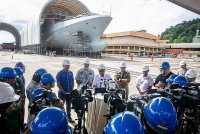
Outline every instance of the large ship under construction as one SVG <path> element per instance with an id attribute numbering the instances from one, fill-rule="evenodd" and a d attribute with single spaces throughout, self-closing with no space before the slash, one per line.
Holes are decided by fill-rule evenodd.
<path id="1" fill-rule="evenodd" d="M 90 53 L 97 53 L 103 51 L 107 47 L 106 43 L 100 40 L 101 36 L 111 21 L 112 19 L 109 14 L 102 15 L 90 12 L 88 8 L 84 4 L 77 0 L 47 0 L 44 4 L 39 12 L 31 19 L 27 25 L 23 30 L 21 34 L 21 40 L 22 48 L 26 50 L 31 50 L 38 53 L 42 53 L 49 50 L 66 50 L 72 52 L 83 53 L 81 52 Z"/>

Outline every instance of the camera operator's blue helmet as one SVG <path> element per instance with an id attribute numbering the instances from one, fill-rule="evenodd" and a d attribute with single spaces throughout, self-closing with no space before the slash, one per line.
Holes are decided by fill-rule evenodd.
<path id="1" fill-rule="evenodd" d="M 39 100 L 37 99 L 41 99 L 42 98 L 38 97 L 39 95 L 46 92 L 45 97 L 47 98 L 45 99 L 50 99 L 50 100 L 54 98 L 55 98 L 55 94 L 53 92 L 46 90 L 48 89 L 42 88 L 38 88 L 34 90 L 33 90 L 31 94 L 31 101 L 33 102 Z"/>
<path id="2" fill-rule="evenodd" d="M 9 67 L 5 67 L 1 69 L 1 77 L 4 78 L 16 78 L 17 75 L 14 69 Z"/>
<path id="3" fill-rule="evenodd" d="M 170 75 L 170 76 L 167 80 L 166 78 L 166 82 L 169 84 L 171 84 L 175 81 L 173 80 L 179 75 L 174 74 Z"/>
<path id="4" fill-rule="evenodd" d="M 37 101 L 37 96 L 39 95 L 47 89 L 44 88 L 38 88 L 34 90 L 33 90 L 31 94 L 31 100 L 32 102 Z"/>
<path id="5" fill-rule="evenodd" d="M 43 68 L 39 68 L 41 69 L 38 69 L 34 72 L 37 74 L 41 76 L 46 73 L 47 73 L 47 70 Z"/>
<path id="6" fill-rule="evenodd" d="M 153 99 L 145 106 L 144 111 L 144 116 L 149 127 L 154 131 L 158 133 L 166 133 L 171 132 L 175 129 L 177 121 L 177 118 L 176 111 L 173 105 L 167 98 L 162 97 L 158 97 Z"/>
<path id="7" fill-rule="evenodd" d="M 55 82 L 55 80 L 53 76 L 49 73 L 44 73 L 46 74 L 43 74 L 40 80 L 41 83 L 45 84 L 53 82 Z"/>
<path id="8" fill-rule="evenodd" d="M 170 66 L 169 62 L 164 62 L 160 65 L 160 69 L 164 69 L 170 67 Z"/>
<path id="9" fill-rule="evenodd" d="M 104 128 L 104 133 L 107 134 L 144 134 L 144 129 L 139 119 L 132 113 L 128 111 L 123 112 L 119 113 L 118 113 L 112 117 L 108 123 Z"/>
<path id="10" fill-rule="evenodd" d="M 16 67 L 17 67 L 21 68 L 24 73 L 25 69 L 25 65 L 21 62 L 17 62 L 15 66 Z"/>
<path id="11" fill-rule="evenodd" d="M 63 110 L 59 108 L 55 107 L 49 107 L 40 111 L 36 117 L 31 123 L 28 130 L 29 134 L 70 134 L 72 133 L 70 128 L 68 126 L 68 122 L 67 113 Z"/>
<path id="12" fill-rule="evenodd" d="M 178 84 L 182 86 L 186 85 L 187 84 L 187 80 L 184 76 L 180 75 L 178 76 L 174 79 L 173 83 Z"/>
<path id="13" fill-rule="evenodd" d="M 23 74 L 23 72 L 21 68 L 17 67 L 13 68 L 15 71 L 17 75 L 18 76 L 22 76 Z"/>

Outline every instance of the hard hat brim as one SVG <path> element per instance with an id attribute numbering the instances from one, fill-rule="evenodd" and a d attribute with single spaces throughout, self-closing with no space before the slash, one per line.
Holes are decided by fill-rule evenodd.
<path id="1" fill-rule="evenodd" d="M 62 64 L 66 66 L 69 65 L 71 64 L 64 64 L 64 63 Z"/>
<path id="2" fill-rule="evenodd" d="M 15 102 L 15 101 L 19 100 L 20 96 L 16 94 L 15 95 L 9 102 Z"/>
<path id="3" fill-rule="evenodd" d="M 12 102 L 14 102 L 18 100 L 19 100 L 20 96 L 16 94 L 15 94 L 13 98 L 11 99 L 5 100 L 1 100 L 0 103 L 1 104 Z"/>

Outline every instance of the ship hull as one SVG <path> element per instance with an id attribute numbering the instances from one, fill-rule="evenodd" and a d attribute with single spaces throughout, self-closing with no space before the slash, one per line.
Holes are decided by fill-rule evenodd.
<path id="1" fill-rule="evenodd" d="M 47 47 L 65 49 L 72 49 L 79 52 L 98 52 L 102 51 L 107 47 L 106 43 L 101 41 L 100 38 L 103 33 L 111 21 L 113 19 L 109 16 L 95 15 L 91 15 L 89 16 L 85 16 L 69 20 L 63 22 L 59 22 L 51 26 L 49 31 L 49 35 L 47 39 L 45 41 L 47 45 Z"/>

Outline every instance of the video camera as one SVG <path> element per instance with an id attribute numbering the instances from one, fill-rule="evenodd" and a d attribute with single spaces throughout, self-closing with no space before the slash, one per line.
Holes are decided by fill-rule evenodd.
<path id="1" fill-rule="evenodd" d="M 43 92 L 38 95 L 34 97 L 34 99 L 32 101 L 31 105 L 29 106 L 30 110 L 30 114 L 35 115 L 37 115 L 38 112 L 47 107 L 51 105 L 51 104 L 55 104 L 60 100 L 58 99 L 53 97 L 53 93 L 47 90 L 44 90 Z"/>
<path id="2" fill-rule="evenodd" d="M 78 118 L 78 123 L 76 126 L 75 124 L 74 133 L 81 133 L 83 128 L 83 133 L 86 134 L 87 134 L 87 130 L 85 126 L 85 112 L 88 111 L 88 103 L 93 101 L 92 92 L 89 88 L 89 86 L 87 86 L 91 83 L 88 82 L 84 85 L 80 85 L 78 88 L 78 89 L 71 91 L 70 95 L 72 99 L 72 109 L 74 109 L 77 114 Z M 83 127 L 82 125 L 83 122 Z"/>
<path id="3" fill-rule="evenodd" d="M 115 81 L 111 80 L 109 80 L 107 86 L 107 90 L 106 88 L 107 93 L 104 94 L 104 102 L 108 104 L 108 113 L 109 114 L 105 115 L 108 119 L 108 121 L 111 117 L 112 116 L 117 113 L 124 111 L 126 106 L 125 103 L 124 99 L 125 97 L 125 89 L 117 89 L 117 85 Z"/>
<path id="4" fill-rule="evenodd" d="M 75 109 L 75 113 L 76 112 L 80 110 L 87 111 L 88 109 L 88 102 L 92 102 L 93 101 L 92 92 L 89 88 L 88 90 L 88 83 L 85 85 L 80 85 L 78 89 L 71 91 L 70 95 L 72 99 L 72 109 Z"/>

